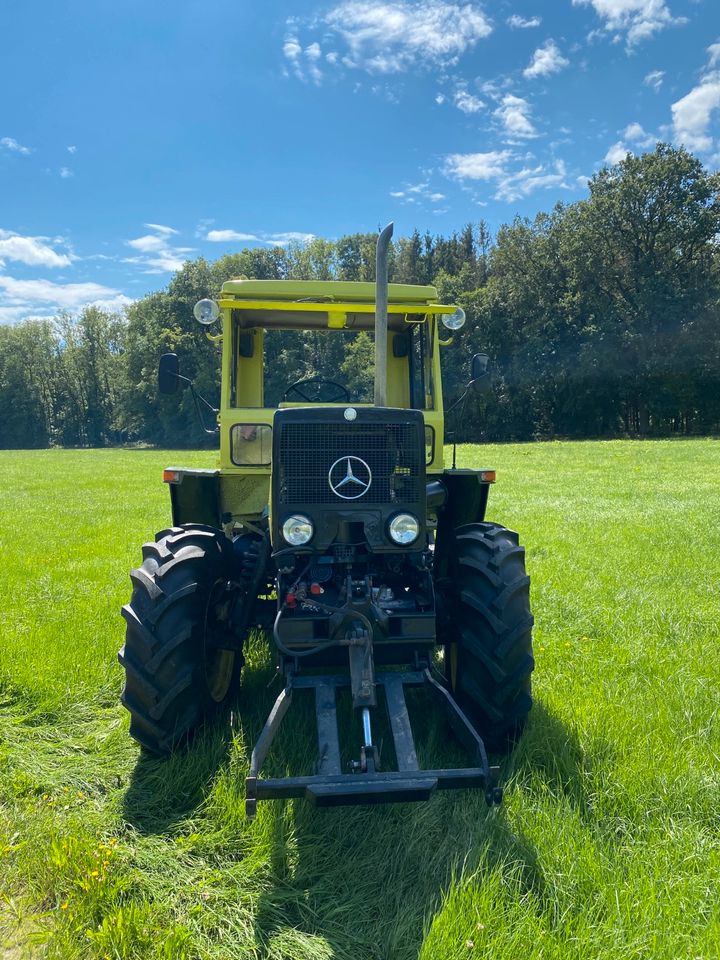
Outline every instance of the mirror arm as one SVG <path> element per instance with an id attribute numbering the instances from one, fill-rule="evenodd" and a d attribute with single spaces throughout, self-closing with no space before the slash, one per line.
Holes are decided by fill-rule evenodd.
<path id="1" fill-rule="evenodd" d="M 444 415 L 447 416 L 455 410 L 463 401 L 467 397 L 472 381 L 466 385 L 463 391 L 457 399 L 453 402 L 449 408 L 444 411 Z"/>
<path id="2" fill-rule="evenodd" d="M 219 409 L 214 407 L 201 395 L 196 391 L 192 382 L 189 378 L 179 374 L 175 374 L 176 378 L 184 382 L 189 386 L 194 399 L 201 401 L 213 414 L 219 413 Z"/>
<path id="3" fill-rule="evenodd" d="M 187 381 L 189 386 L 199 421 L 204 432 L 209 435 L 216 435 L 219 431 L 218 425 L 211 429 L 206 426 L 202 411 L 200 406 L 200 402 L 204 403 L 207 408 L 214 414 L 220 412 L 215 408 L 203 397 L 196 391 L 191 381 L 186 378 L 181 378 Z"/>
<path id="4" fill-rule="evenodd" d="M 175 374 L 176 378 L 186 384 L 189 388 L 192 396 L 199 422 L 204 432 L 209 435 L 214 435 L 219 432 L 219 427 L 215 427 L 211 429 L 207 428 L 200 406 L 201 401 L 213 414 L 217 415 L 219 410 L 211 405 L 205 398 L 196 391 L 192 382 L 189 378 L 179 374 Z"/>
<path id="5" fill-rule="evenodd" d="M 218 425 L 211 429 L 206 426 L 203 414 L 200 405 L 201 401 L 215 416 L 219 411 L 215 408 L 201 395 L 196 391 L 193 384 L 189 379 L 182 377 L 181 379 L 185 380 L 189 386 L 195 407 L 199 422 L 204 432 L 209 435 L 214 435 L 220 431 Z"/>

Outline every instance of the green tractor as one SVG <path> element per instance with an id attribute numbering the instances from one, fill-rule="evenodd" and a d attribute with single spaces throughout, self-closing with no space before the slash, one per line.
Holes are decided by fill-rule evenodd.
<path id="1" fill-rule="evenodd" d="M 127 637 L 118 658 L 126 673 L 122 701 L 131 714 L 130 733 L 149 752 L 165 755 L 186 741 L 203 720 L 235 697 L 243 665 L 243 641 L 259 625 L 272 634 L 283 685 L 253 751 L 246 783 L 246 811 L 253 818 L 260 799 L 304 797 L 319 806 L 425 800 L 437 789 L 481 788 L 489 804 L 501 802 L 497 767 L 489 765 L 487 753 L 506 750 L 519 736 L 531 708 L 532 623 L 523 551 L 514 532 L 484 519 L 493 470 L 445 468 L 440 355 L 464 321 L 463 310 L 439 303 L 435 287 L 387 283 L 387 253 L 392 223 L 377 238 L 377 283 L 235 280 L 224 283 L 219 299 L 199 301 L 194 316 L 207 326 L 221 319 L 222 383 L 217 425 L 220 441 L 220 469 L 166 468 L 174 524 L 143 546 L 143 564 L 131 573 L 132 597 L 123 610 Z M 355 396 L 337 379 L 309 378 L 288 384 L 276 407 L 265 404 L 264 338 L 281 329 L 373 338 L 375 355 L 374 396 Z M 262 778 L 262 765 L 296 691 L 314 690 L 318 739 L 317 765 L 312 776 Z M 404 692 L 408 686 L 422 687 L 447 713 L 452 729 L 473 757 L 469 768 L 420 769 Z M 350 693 L 360 747 L 350 763 L 342 763 L 336 702 L 344 689 Z M 183 381 L 175 354 L 165 354 L 160 361 L 159 390 L 171 394 Z M 377 731 L 378 710 L 385 709 L 394 748 L 393 762 L 381 764 Z M 487 356 L 474 356 L 467 391 L 488 389 Z"/>

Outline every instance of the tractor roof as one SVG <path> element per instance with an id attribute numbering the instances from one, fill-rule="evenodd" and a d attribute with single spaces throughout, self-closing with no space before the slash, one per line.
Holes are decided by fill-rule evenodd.
<path id="1" fill-rule="evenodd" d="M 219 301 L 222 307 L 231 309 L 242 327 L 255 327 L 295 329 L 374 329 L 375 284 L 370 282 L 270 280 L 236 279 L 223 283 Z M 452 313 L 455 307 L 438 303 L 438 293 L 434 286 L 390 283 L 388 290 L 388 324 L 391 329 L 402 330 L 409 323 L 424 322 L 429 315 Z"/>
<path id="2" fill-rule="evenodd" d="M 356 302 L 375 303 L 375 284 L 370 282 L 342 281 L 257 280 L 238 279 L 225 282 L 222 287 L 222 296 L 236 299 L 297 301 L 304 299 L 332 302 Z M 436 287 L 406 284 L 390 283 L 388 289 L 388 302 L 427 303 L 437 302 L 438 295 Z"/>

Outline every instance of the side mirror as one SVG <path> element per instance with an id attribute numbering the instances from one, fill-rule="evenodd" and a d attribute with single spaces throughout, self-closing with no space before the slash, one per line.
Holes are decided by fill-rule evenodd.
<path id="1" fill-rule="evenodd" d="M 160 357 L 158 372 L 158 389 L 161 394 L 172 394 L 178 391 L 179 383 L 179 362 L 177 354 L 173 353 L 165 353 Z"/>
<path id="2" fill-rule="evenodd" d="M 486 354 L 479 353 L 474 355 L 471 362 L 471 378 L 470 385 L 473 390 L 478 393 L 486 393 L 490 391 L 491 387 L 491 376 L 488 370 L 489 358 Z"/>

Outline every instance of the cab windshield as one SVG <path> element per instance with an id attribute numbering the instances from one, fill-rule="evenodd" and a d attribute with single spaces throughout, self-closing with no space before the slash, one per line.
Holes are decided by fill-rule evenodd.
<path id="1" fill-rule="evenodd" d="M 264 336 L 264 406 L 271 408 L 290 403 L 342 403 L 369 404 L 373 402 L 375 349 L 373 331 L 308 331 L 268 329 Z M 390 338 L 389 351 L 392 355 L 389 359 L 394 365 L 389 375 L 403 379 L 407 385 L 405 405 L 415 409 L 432 409 L 434 392 L 431 357 L 432 342 L 426 324 L 415 324 L 406 332 L 393 334 Z"/>
<path id="2" fill-rule="evenodd" d="M 264 334 L 264 403 L 266 407 L 276 407 L 281 403 L 332 403 L 337 402 L 372 403 L 374 384 L 374 334 L 368 331 L 307 331 L 269 329 Z"/>

